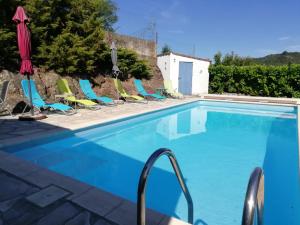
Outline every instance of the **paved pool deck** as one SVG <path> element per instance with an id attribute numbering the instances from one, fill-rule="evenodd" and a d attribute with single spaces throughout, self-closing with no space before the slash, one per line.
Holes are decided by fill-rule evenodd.
<path id="1" fill-rule="evenodd" d="M 144 113 L 155 111 L 203 99 L 208 101 L 245 102 L 252 102 L 262 104 L 269 104 L 298 105 L 298 99 L 287 100 L 251 98 L 250 100 L 240 98 L 236 100 L 231 96 L 217 96 L 207 95 L 199 97 L 191 97 L 179 100 L 177 99 L 168 99 L 162 102 L 152 101 L 147 104 L 137 103 L 127 103 L 113 107 L 103 107 L 97 111 L 93 111 L 85 109 L 80 109 L 76 115 L 68 116 L 50 113 L 47 119 L 39 121 L 19 121 L 17 117 L 0 117 L 0 225 L 11 224 L 60 225 L 136 225 L 136 205 L 131 202 L 94 187 L 38 166 L 30 162 L 18 158 L 11 154 L 4 152 L 4 148 L 17 144 L 38 139 L 44 136 L 50 136 L 65 131 L 74 130 Z M 147 225 L 187 225 L 187 223 L 167 216 L 151 210 L 147 210 Z"/>
<path id="2" fill-rule="evenodd" d="M 74 130 L 91 126 L 107 122 L 145 113 L 163 109 L 199 100 L 199 97 L 189 97 L 182 99 L 168 99 L 164 101 L 148 101 L 148 103 L 130 103 L 120 104 L 116 106 L 102 106 L 100 110 L 79 109 L 76 114 L 68 116 L 57 113 L 47 114 L 48 118 L 38 121 L 19 121 L 17 116 L 12 117 L 8 116 L 0 117 L 0 149 L 6 146 L 13 145 L 20 143 L 25 142 L 63 131 L 70 130 Z"/>

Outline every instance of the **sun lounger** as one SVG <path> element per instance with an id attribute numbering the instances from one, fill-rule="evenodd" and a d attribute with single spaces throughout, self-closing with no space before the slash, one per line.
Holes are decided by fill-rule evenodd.
<path id="1" fill-rule="evenodd" d="M 3 111 L 7 111 L 12 117 L 12 112 L 7 108 L 7 104 L 6 100 L 7 102 L 8 91 L 10 83 L 10 81 L 4 81 L 2 85 L 1 84 L 0 100 L 0 109 L 1 107 Z"/>
<path id="2" fill-rule="evenodd" d="M 105 96 L 100 96 L 96 95 L 96 94 L 93 90 L 89 81 L 90 80 L 80 80 L 79 83 L 82 91 L 87 98 L 91 100 L 94 100 L 105 105 L 116 105 L 114 101 L 110 98 Z"/>
<path id="3" fill-rule="evenodd" d="M 69 87 L 68 82 L 66 79 L 60 79 L 57 81 L 59 92 L 64 96 L 63 98 L 68 102 L 73 103 L 76 105 L 74 106 L 79 105 L 86 108 L 94 110 L 100 109 L 100 106 L 96 103 L 90 100 L 84 99 L 76 99 L 76 98 Z"/>
<path id="4" fill-rule="evenodd" d="M 145 102 L 145 99 L 143 97 L 136 95 L 131 95 L 127 94 L 121 83 L 122 82 L 118 79 L 114 78 L 114 83 L 116 88 L 118 92 L 121 96 L 122 97 L 126 100 L 138 102 Z"/>
<path id="5" fill-rule="evenodd" d="M 182 93 L 178 92 L 176 92 L 172 85 L 171 80 L 164 80 L 164 82 L 165 92 L 169 95 L 174 98 L 182 98 L 184 97 Z"/>
<path id="6" fill-rule="evenodd" d="M 32 99 L 33 106 L 40 111 L 41 108 L 47 109 L 48 108 L 55 110 L 57 110 L 69 115 L 72 114 L 76 113 L 76 111 L 71 107 L 67 105 L 60 103 L 46 103 L 42 98 L 39 93 L 33 80 L 30 80 L 31 89 Z M 26 102 L 28 103 L 30 101 L 30 99 L 28 87 L 28 80 L 22 80 L 21 83 L 22 88 L 25 96 L 27 100 Z M 28 106 L 28 104 L 26 106 L 23 111 L 24 112 Z"/>
<path id="7" fill-rule="evenodd" d="M 144 97 L 151 97 L 157 100 L 164 100 L 165 98 L 165 97 L 156 93 L 151 93 L 151 94 L 147 92 L 144 88 L 141 80 L 135 79 L 134 78 L 134 83 L 136 88 L 138 92 L 138 93 Z"/>

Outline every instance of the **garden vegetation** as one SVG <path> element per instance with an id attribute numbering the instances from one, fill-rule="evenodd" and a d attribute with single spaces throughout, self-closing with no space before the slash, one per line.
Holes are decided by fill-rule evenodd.
<path id="1" fill-rule="evenodd" d="M 211 65 L 209 69 L 210 76 L 209 93 L 234 93 L 246 95 L 257 96 L 282 97 L 300 97 L 300 65 L 288 63 L 287 65 L 277 66 L 272 66 L 260 64 L 248 58 L 243 58 L 233 54 L 228 54 L 223 57 L 220 53 L 217 53 L 214 59 L 215 63 Z"/>
<path id="2" fill-rule="evenodd" d="M 43 68 L 47 70 L 53 70 L 62 75 L 70 75 L 83 74 L 93 76 L 100 74 L 105 75 L 110 74 L 112 66 L 111 60 L 110 45 L 105 40 L 105 31 L 113 31 L 113 25 L 117 20 L 116 12 L 117 8 L 111 0 L 32 0 L 28 1 L 18 0 L 0 1 L 0 69 L 17 70 L 19 66 L 19 56 L 17 46 L 16 25 L 11 21 L 16 9 L 19 5 L 24 7 L 30 19 L 29 27 L 32 35 L 32 59 L 33 63 L 36 67 Z M 140 60 L 135 52 L 121 47 L 118 51 L 118 65 L 122 73 L 121 78 L 126 79 L 130 76 L 149 79 L 151 75 L 149 67 L 146 61 Z"/>

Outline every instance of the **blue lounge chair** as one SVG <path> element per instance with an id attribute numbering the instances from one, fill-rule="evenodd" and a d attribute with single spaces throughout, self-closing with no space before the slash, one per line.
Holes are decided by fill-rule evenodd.
<path id="1" fill-rule="evenodd" d="M 94 100 L 106 105 L 115 105 L 114 101 L 110 98 L 105 96 L 97 96 L 95 92 L 93 90 L 89 81 L 90 80 L 80 80 L 79 83 L 82 91 L 87 98 L 91 100 Z"/>
<path id="2" fill-rule="evenodd" d="M 157 100 L 164 100 L 166 97 L 163 96 L 155 93 L 156 94 L 151 94 L 147 92 L 144 88 L 142 84 L 142 81 L 137 79 L 134 79 L 134 83 L 137 90 L 139 94 L 143 96 L 144 97 L 151 97 Z"/>
<path id="3" fill-rule="evenodd" d="M 67 105 L 60 103 L 46 103 L 41 97 L 38 92 L 34 81 L 32 80 L 30 80 L 31 89 L 33 105 L 36 108 L 40 111 L 41 108 L 46 108 L 44 109 L 50 108 L 56 110 L 61 111 L 66 114 L 74 114 L 75 112 L 75 110 L 71 107 Z M 30 100 L 28 86 L 28 80 L 22 80 L 21 83 L 24 94 L 28 101 L 27 102 Z M 26 109 L 28 105 L 27 104 L 24 110 Z"/>

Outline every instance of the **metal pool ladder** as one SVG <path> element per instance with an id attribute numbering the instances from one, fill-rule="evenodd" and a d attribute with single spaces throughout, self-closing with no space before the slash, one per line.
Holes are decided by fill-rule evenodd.
<path id="1" fill-rule="evenodd" d="M 160 157 L 164 155 L 168 156 L 168 157 L 176 175 L 178 179 L 180 185 L 188 204 L 188 222 L 193 225 L 193 202 L 190 194 L 185 182 L 181 171 L 175 156 L 173 152 L 168 149 L 162 148 L 157 150 L 150 156 L 145 165 L 140 176 L 138 188 L 137 212 L 137 224 L 140 225 L 145 225 L 146 221 L 146 208 L 145 203 L 146 205 L 145 193 L 147 181 L 147 179 L 154 164 Z"/>
<path id="2" fill-rule="evenodd" d="M 257 225 L 263 225 L 263 220 L 264 198 L 264 176 L 263 171 L 261 168 L 257 167 L 258 168 L 255 168 L 250 177 L 247 189 L 246 197 L 245 199 L 243 213 L 242 221 L 242 225 L 253 225 L 253 223 L 256 216 L 257 221 L 256 222 Z"/>

